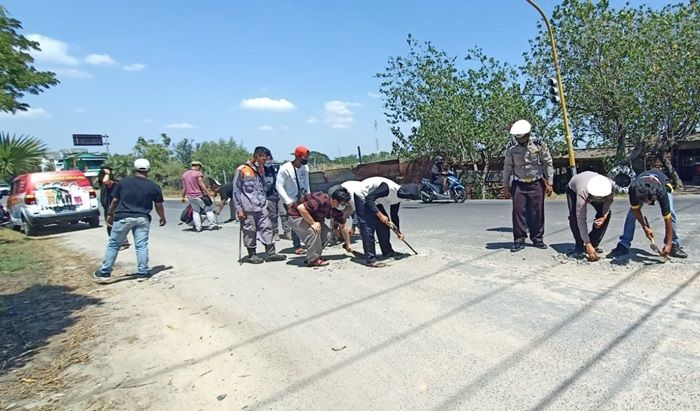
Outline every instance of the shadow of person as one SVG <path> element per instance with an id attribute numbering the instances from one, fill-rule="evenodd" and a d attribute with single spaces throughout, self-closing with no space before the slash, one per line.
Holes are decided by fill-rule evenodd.
<path id="1" fill-rule="evenodd" d="M 640 263 L 646 265 L 657 264 L 661 264 L 665 263 L 664 258 L 658 254 L 648 252 L 648 251 L 636 248 L 630 248 L 629 253 L 623 256 L 611 259 L 611 264 L 615 265 L 624 266 L 632 262 Z"/>
<path id="2" fill-rule="evenodd" d="M 46 345 L 52 336 L 59 335 L 76 323 L 78 317 L 74 314 L 88 306 L 102 304 L 101 300 L 76 293 L 73 288 L 55 285 L 35 285 L 20 292 L 3 295 L 2 307 L 0 307 L 0 366 L 0 375 L 11 372 L 26 365 L 41 348 Z"/>
<path id="3" fill-rule="evenodd" d="M 492 227 L 494 228 L 489 228 L 485 230 L 488 232 L 495 232 L 508 233 L 512 233 L 512 227 Z"/>
<path id="4" fill-rule="evenodd" d="M 485 248 L 491 250 L 505 249 L 509 249 L 513 246 L 513 242 L 488 242 L 490 243 L 486 243 Z"/>

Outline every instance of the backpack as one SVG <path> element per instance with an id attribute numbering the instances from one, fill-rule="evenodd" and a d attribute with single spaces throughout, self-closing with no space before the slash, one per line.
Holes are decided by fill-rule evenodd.
<path id="1" fill-rule="evenodd" d="M 186 208 L 182 211 L 180 218 L 181 223 L 190 224 L 193 220 L 193 211 L 191 205 L 188 204 Z"/>

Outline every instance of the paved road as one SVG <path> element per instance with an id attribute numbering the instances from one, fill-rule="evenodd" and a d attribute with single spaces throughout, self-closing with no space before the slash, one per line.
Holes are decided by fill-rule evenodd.
<path id="1" fill-rule="evenodd" d="M 320 269 L 302 268 L 300 258 L 257 266 L 236 264 L 238 225 L 229 223 L 219 232 L 187 233 L 176 223 L 181 205 L 167 202 L 169 226 L 151 229 L 151 264 L 173 267 L 134 287 L 151 287 L 161 296 L 213 314 L 211 329 L 225 329 L 228 337 L 206 342 L 188 341 L 196 350 L 190 359 L 128 371 L 134 383 L 155 384 L 162 396 L 149 405 L 186 404 L 190 407 L 282 409 L 614 409 L 698 409 L 700 375 L 700 196 L 679 197 L 680 236 L 691 258 L 660 265 L 639 231 L 630 261 L 588 263 L 568 260 L 559 253 L 571 247 L 564 201 L 548 201 L 545 241 L 552 247 L 544 251 L 529 247 L 519 253 L 510 253 L 510 203 L 501 201 L 475 201 L 462 204 L 406 204 L 401 211 L 403 231 L 421 255 L 394 262 L 385 269 L 368 269 L 341 253 L 339 246 L 328 250 L 332 266 Z M 97 255 L 102 254 L 106 238 L 101 228 L 61 233 L 72 247 Z M 200 381 L 173 377 L 184 369 L 200 370 L 212 391 L 229 393 L 226 401 L 198 397 Z M 627 208 L 623 200 L 617 200 L 604 246 L 608 251 L 615 243 Z M 134 270 L 133 251 L 120 254 L 119 266 L 128 273 Z M 659 234 L 662 226 L 657 207 L 646 210 Z M 407 251 L 395 240 L 397 250 Z M 282 240 L 281 249 L 291 245 Z"/>

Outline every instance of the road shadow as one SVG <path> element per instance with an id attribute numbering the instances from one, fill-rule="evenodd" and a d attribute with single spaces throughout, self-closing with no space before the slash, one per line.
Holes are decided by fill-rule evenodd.
<path id="1" fill-rule="evenodd" d="M 494 228 L 489 228 L 485 231 L 490 232 L 494 232 L 511 233 L 513 232 L 512 227 L 492 227 Z"/>
<path id="2" fill-rule="evenodd" d="M 485 248 L 489 250 L 509 249 L 513 246 L 513 242 L 511 241 L 509 242 L 492 242 L 486 243 Z"/>
<path id="3" fill-rule="evenodd" d="M 102 304 L 100 299 L 90 297 L 76 293 L 74 289 L 66 286 L 48 285 L 35 285 L 20 292 L 3 295 L 0 299 L 0 375 L 11 372 L 26 365 L 42 347 L 47 345 L 52 336 L 61 334 L 68 328 L 75 324 L 78 318 L 75 314 L 87 306 Z"/>
<path id="4" fill-rule="evenodd" d="M 290 258 L 286 260 L 286 264 L 290 266 L 300 267 L 307 268 L 307 259 L 305 255 L 302 255 L 295 258 Z M 337 261 L 346 259 L 351 258 L 351 262 L 355 257 L 351 257 L 345 254 L 334 254 L 332 255 L 322 255 L 322 258 L 329 261 Z"/>
<path id="5" fill-rule="evenodd" d="M 572 253 L 575 247 L 575 244 L 571 243 L 555 243 L 553 244 L 549 244 L 549 247 L 555 251 L 556 252 L 560 254 L 568 255 Z"/>
<path id="6" fill-rule="evenodd" d="M 610 259 L 610 263 L 614 265 L 622 266 L 626 266 L 631 262 L 639 263 L 647 265 L 654 264 L 661 264 L 665 263 L 664 258 L 659 255 L 659 254 L 647 252 L 648 251 L 636 248 L 630 248 L 629 252 L 627 255 Z"/>

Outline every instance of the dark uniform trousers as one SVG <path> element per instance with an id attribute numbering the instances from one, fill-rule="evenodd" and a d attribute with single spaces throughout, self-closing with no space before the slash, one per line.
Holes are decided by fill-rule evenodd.
<path id="1" fill-rule="evenodd" d="M 576 215 L 576 211 L 577 193 L 567 187 L 567 203 L 569 211 L 569 220 L 570 228 L 574 237 L 576 248 L 581 249 L 583 248 L 583 241 L 581 238 Z M 598 247 L 604 236 L 611 218 L 611 212 L 609 212 L 608 216 L 604 223 L 599 227 L 593 227 L 589 234 L 590 240 L 593 247 Z M 603 209 L 603 204 L 599 203 L 591 203 L 596 212 L 595 219 L 598 219 L 604 216 Z"/>
<path id="2" fill-rule="evenodd" d="M 511 193 L 513 205 L 512 215 L 514 242 L 519 243 L 523 243 L 527 237 L 528 229 L 530 234 L 530 239 L 534 242 L 542 242 L 544 231 L 544 181 L 541 179 L 530 183 L 514 180 L 511 185 L 512 193 Z"/>
<path id="3" fill-rule="evenodd" d="M 390 243 L 390 231 L 389 227 L 381 223 L 375 214 L 366 206 L 366 202 L 358 196 L 355 196 L 355 211 L 357 218 L 357 224 L 359 228 L 363 244 L 363 249 L 366 261 L 370 263 L 377 260 L 374 232 L 376 232 L 382 254 L 387 255 L 393 253 L 393 249 Z M 388 216 L 382 205 L 378 205 L 378 210 Z"/>

